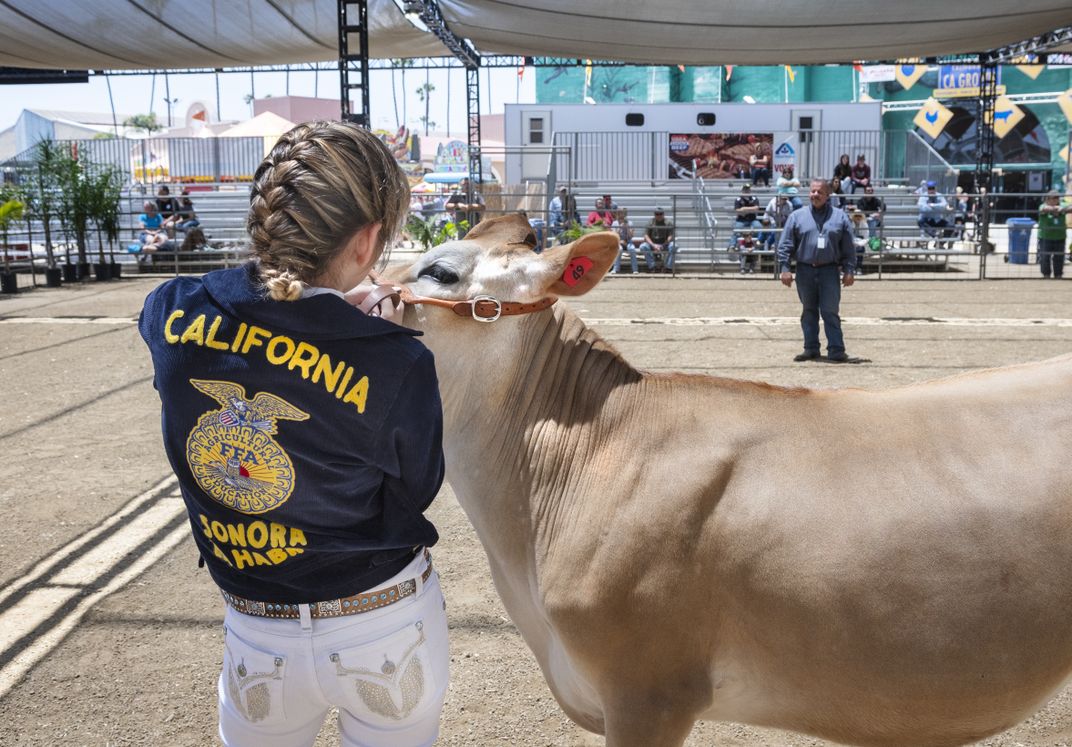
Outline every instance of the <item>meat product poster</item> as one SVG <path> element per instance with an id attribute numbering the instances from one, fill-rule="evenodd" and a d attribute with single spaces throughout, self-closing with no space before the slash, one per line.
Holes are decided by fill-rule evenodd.
<path id="1" fill-rule="evenodd" d="M 752 155 L 765 159 L 769 169 L 773 151 L 773 133 L 702 133 L 698 134 L 669 134 L 669 178 L 692 178 L 694 160 L 696 164 L 696 174 L 706 179 L 732 179 L 750 175 Z"/>

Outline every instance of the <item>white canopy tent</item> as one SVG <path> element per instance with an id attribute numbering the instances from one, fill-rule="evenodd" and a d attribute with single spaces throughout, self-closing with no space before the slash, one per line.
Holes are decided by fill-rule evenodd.
<path id="1" fill-rule="evenodd" d="M 658 3 L 635 0 L 438 0 L 443 17 L 454 35 L 469 39 L 480 53 L 601 59 L 666 64 L 815 64 L 982 52 L 1072 25 L 1072 4 L 1067 0 L 979 0 L 940 4 L 930 0 L 759 0 L 745 3 L 722 0 L 662 0 Z M 0 67 L 100 70 L 202 68 L 292 64 L 332 60 L 338 57 L 337 0 L 249 0 L 241 3 L 212 0 L 7 0 L 0 4 Z M 431 34 L 414 29 L 392 0 L 369 0 L 369 57 L 378 58 L 446 56 L 446 48 Z"/>

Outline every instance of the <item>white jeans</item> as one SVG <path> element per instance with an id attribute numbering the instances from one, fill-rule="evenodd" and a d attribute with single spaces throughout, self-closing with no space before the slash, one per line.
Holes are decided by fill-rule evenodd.
<path id="1" fill-rule="evenodd" d="M 388 606 L 363 614 L 309 621 L 304 628 L 300 620 L 277 620 L 242 614 L 228 607 L 225 616 L 225 654 L 218 686 L 220 738 L 227 747 L 299 747 L 313 744 L 331 706 L 339 708 L 339 727 L 344 747 L 420 747 L 433 744 L 438 735 L 440 713 L 448 683 L 449 656 L 445 607 L 436 572 L 422 585 L 419 578 L 427 563 L 421 552 L 405 570 L 375 588 L 388 587 L 406 579 L 417 578 L 418 592 Z"/>

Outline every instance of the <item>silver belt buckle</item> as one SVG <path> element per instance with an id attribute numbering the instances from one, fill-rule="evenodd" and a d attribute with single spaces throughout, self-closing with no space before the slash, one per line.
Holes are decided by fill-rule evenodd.
<path id="1" fill-rule="evenodd" d="M 473 319 L 479 322 L 489 323 L 497 320 L 501 317 L 502 307 L 501 302 L 496 298 L 486 295 L 477 295 L 472 300 L 471 313 Z M 480 301 L 491 301 L 495 306 L 495 314 L 491 317 L 483 317 L 478 315 L 476 304 Z"/>

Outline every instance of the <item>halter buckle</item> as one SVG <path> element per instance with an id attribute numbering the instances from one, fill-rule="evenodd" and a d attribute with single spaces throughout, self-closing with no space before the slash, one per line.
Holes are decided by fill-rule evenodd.
<path id="1" fill-rule="evenodd" d="M 479 322 L 490 323 L 500 319 L 502 312 L 502 303 L 497 299 L 487 295 L 476 295 L 471 302 L 471 310 L 472 318 Z M 487 317 L 478 315 L 477 310 L 477 304 L 482 301 L 488 301 L 494 304 L 495 311 L 493 316 Z"/>

